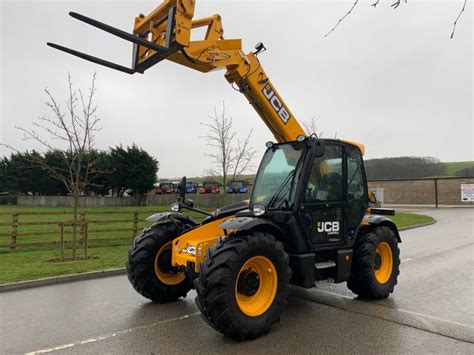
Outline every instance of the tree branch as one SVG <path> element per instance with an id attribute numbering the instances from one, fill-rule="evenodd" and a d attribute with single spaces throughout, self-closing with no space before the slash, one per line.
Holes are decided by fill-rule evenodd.
<path id="1" fill-rule="evenodd" d="M 343 17 L 338 20 L 338 21 L 331 30 L 327 33 L 326 33 L 324 37 L 328 37 L 331 33 L 335 31 L 338 26 L 343 22 L 346 17 L 350 15 L 356 6 L 359 2 L 359 0 L 356 0 L 353 4 L 351 8 L 347 11 Z M 402 1 L 406 2 L 407 4 L 407 0 L 396 0 L 395 2 L 390 5 L 393 9 L 397 9 Z M 370 5 L 375 8 L 376 8 L 380 1 L 381 0 L 377 0 Z"/>
<path id="2" fill-rule="evenodd" d="M 359 2 L 359 0 L 356 0 L 352 6 L 346 13 L 343 17 L 338 20 L 338 21 L 330 31 L 324 35 L 324 37 L 328 37 L 331 33 L 335 31 L 335 30 L 342 22 L 347 16 L 351 14 L 354 9 Z"/>
<path id="3" fill-rule="evenodd" d="M 401 0 L 398 0 L 392 4 L 391 5 L 391 6 L 393 9 L 397 9 L 399 6 L 401 2 Z M 407 0 L 403 0 L 405 1 L 406 4 L 407 2 Z"/>
<path id="4" fill-rule="evenodd" d="M 465 10 L 465 5 L 466 7 L 467 0 L 464 0 L 463 5 L 455 20 L 453 24 L 453 28 L 452 33 L 451 32 L 450 38 L 453 39 L 456 29 L 458 21 L 460 18 L 462 14 Z"/>
<path id="5" fill-rule="evenodd" d="M 371 6 L 375 8 L 378 4 L 379 4 L 380 0 L 377 0 L 377 1 L 371 4 Z"/>

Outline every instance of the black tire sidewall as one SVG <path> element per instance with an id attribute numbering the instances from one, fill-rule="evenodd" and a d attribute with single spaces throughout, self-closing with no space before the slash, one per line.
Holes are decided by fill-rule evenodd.
<path id="1" fill-rule="evenodd" d="M 286 303 L 292 271 L 289 267 L 289 258 L 284 249 L 283 244 L 276 240 L 270 233 L 253 231 L 238 235 L 233 235 L 220 239 L 208 252 L 205 259 L 200 265 L 199 275 L 195 282 L 197 294 L 196 303 L 201 312 L 204 319 L 210 326 L 227 336 L 240 340 L 253 339 L 268 332 L 273 324 L 280 320 L 280 315 Z M 254 317 L 246 315 L 237 304 L 236 295 L 236 290 L 237 277 L 243 265 L 253 256 L 264 256 L 272 262 L 277 274 L 278 283 L 276 293 L 271 305 L 263 314 Z"/>
<path id="2" fill-rule="evenodd" d="M 392 292 L 397 280 L 396 281 L 398 274 L 396 268 L 396 261 L 399 257 L 399 253 L 396 239 L 394 235 L 387 233 L 376 233 L 377 237 L 377 243 L 374 247 L 373 254 L 373 264 L 375 261 L 376 251 L 381 242 L 385 242 L 389 245 L 392 253 L 392 268 L 390 277 L 387 282 L 383 284 L 379 283 L 375 276 L 375 271 L 372 266 L 372 281 L 375 287 L 381 290 L 379 291 L 384 294 L 389 294 Z"/>
<path id="3" fill-rule="evenodd" d="M 400 260 L 400 252 L 398 246 L 398 241 L 393 231 L 388 226 L 380 226 L 366 234 L 361 236 L 361 238 L 355 246 L 352 273 L 348 283 L 349 288 L 355 293 L 363 298 L 380 299 L 388 297 L 393 291 L 398 279 Z M 392 254 L 392 271 L 390 277 L 387 282 L 383 284 L 379 283 L 375 276 L 375 272 L 374 267 L 377 248 L 381 242 L 386 242 L 390 247 Z"/>
<path id="4" fill-rule="evenodd" d="M 288 283 L 287 274 L 288 264 L 281 260 L 281 256 L 276 249 L 262 247 L 262 245 L 256 245 L 256 247 L 247 250 L 241 254 L 241 259 L 238 265 L 232 272 L 233 287 L 232 292 L 228 292 L 228 303 L 232 306 L 228 309 L 237 320 L 238 318 L 238 322 L 250 329 L 253 328 L 261 328 L 266 326 L 269 321 L 268 318 L 272 318 L 280 314 L 281 308 L 281 303 L 286 301 L 288 290 Z M 276 270 L 278 283 L 275 297 L 271 305 L 262 315 L 255 317 L 246 315 L 240 308 L 237 303 L 235 291 L 235 286 L 237 282 L 237 277 L 242 267 L 248 260 L 255 256 L 263 256 L 269 259 L 273 264 Z"/>
<path id="5" fill-rule="evenodd" d="M 141 235 L 135 238 L 128 254 L 128 259 L 126 264 L 127 274 L 129 280 L 136 291 L 145 297 L 160 303 L 170 302 L 175 300 L 180 297 L 184 297 L 193 286 L 192 282 L 186 278 L 181 282 L 175 285 L 169 285 L 162 282 L 157 276 L 154 268 L 156 255 L 163 246 L 172 241 L 180 234 L 180 229 L 175 225 L 170 223 L 166 224 L 159 224 L 145 229 Z"/>

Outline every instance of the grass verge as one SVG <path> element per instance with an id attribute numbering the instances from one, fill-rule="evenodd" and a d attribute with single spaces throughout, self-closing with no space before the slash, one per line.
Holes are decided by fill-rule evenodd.
<path id="1" fill-rule="evenodd" d="M 403 229 L 415 226 L 426 224 L 434 221 L 434 218 L 429 216 L 411 213 L 399 213 L 397 212 L 395 216 L 390 216 L 390 219 L 396 224 L 399 229 Z"/>
<path id="2" fill-rule="evenodd" d="M 59 251 L 53 250 L 25 251 L 21 251 L 14 253 L 4 253 L 0 254 L 0 284 L 28 280 L 32 280 L 47 277 L 79 273 L 91 271 L 124 267 L 127 256 L 128 245 L 120 245 L 118 246 L 111 246 L 90 248 L 88 252 L 90 259 L 73 261 L 56 262 L 50 261 L 59 258 Z"/>

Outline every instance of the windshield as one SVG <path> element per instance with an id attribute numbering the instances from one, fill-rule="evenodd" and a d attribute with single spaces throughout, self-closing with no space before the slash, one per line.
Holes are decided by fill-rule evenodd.
<path id="1" fill-rule="evenodd" d="M 293 204 L 295 188 L 297 182 L 299 163 L 302 159 L 306 144 L 301 142 L 276 145 L 272 148 L 267 150 L 263 158 L 256 180 L 251 199 L 251 203 L 267 206 L 269 208 L 279 208 L 282 204 L 287 203 L 289 207 Z"/>
<path id="2" fill-rule="evenodd" d="M 217 187 L 217 183 L 203 183 L 203 187 L 206 189 L 210 189 L 215 188 Z"/>
<path id="3" fill-rule="evenodd" d="M 166 189 L 166 190 L 170 188 L 171 186 L 170 184 L 164 183 L 162 184 L 161 185 L 161 189 Z"/>

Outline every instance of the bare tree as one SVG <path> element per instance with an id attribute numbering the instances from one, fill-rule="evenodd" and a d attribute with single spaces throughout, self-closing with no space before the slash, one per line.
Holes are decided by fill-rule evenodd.
<path id="1" fill-rule="evenodd" d="M 321 131 L 319 127 L 318 121 L 319 120 L 314 117 L 313 117 L 308 121 L 302 121 L 303 128 L 308 136 L 314 134 L 316 134 L 317 137 L 321 137 L 324 133 L 324 131 Z"/>
<path id="2" fill-rule="evenodd" d="M 311 135 L 315 134 L 317 138 L 322 138 L 325 133 L 325 131 L 320 130 L 318 122 L 319 119 L 317 119 L 314 117 L 312 117 L 311 120 L 307 121 L 302 121 L 302 124 L 303 128 L 308 136 Z M 338 133 L 336 130 L 334 133 L 334 139 L 337 139 Z"/>
<path id="3" fill-rule="evenodd" d="M 71 76 L 68 73 L 68 95 L 65 109 L 63 109 L 49 89 L 44 89 L 47 97 L 46 106 L 51 110 L 51 116 L 43 116 L 32 122 L 35 128 L 29 129 L 22 127 L 15 127 L 23 133 L 23 139 L 35 141 L 48 150 L 61 156 L 63 163 L 63 167 L 59 167 L 48 165 L 45 159 L 36 159 L 33 163 L 50 174 L 50 176 L 62 182 L 73 197 L 73 239 L 75 243 L 78 221 L 78 215 L 79 199 L 97 173 L 95 170 L 94 135 L 100 129 L 99 124 L 100 120 L 97 116 L 97 107 L 94 101 L 96 90 L 96 74 L 93 75 L 87 94 L 74 88 Z M 8 145 L 2 144 L 17 152 L 16 148 Z M 75 249 L 73 249 L 73 258 L 75 258 Z"/>
<path id="4" fill-rule="evenodd" d="M 253 168 L 253 161 L 256 155 L 256 151 L 250 146 L 250 141 L 253 131 L 251 129 L 243 141 L 237 137 L 237 131 L 233 130 L 233 122 L 231 117 L 226 116 L 225 103 L 223 102 L 221 114 L 215 106 L 213 115 L 209 115 L 210 123 L 202 123 L 208 130 L 207 135 L 200 138 L 205 139 L 207 145 L 213 149 L 213 153 L 205 154 L 210 158 L 214 168 L 209 169 L 205 172 L 213 176 L 221 176 L 224 190 L 229 180 L 236 180 L 245 172 Z"/>
<path id="5" fill-rule="evenodd" d="M 323 37 L 327 37 L 336 30 L 336 29 L 353 11 L 358 4 L 360 0 L 355 0 L 349 9 Z M 467 0 L 463 0 L 463 5 L 456 18 L 453 24 L 453 29 L 450 38 L 452 39 L 456 30 L 457 24 L 462 14 L 465 10 Z M 393 9 L 397 9 L 403 1 L 406 5 L 408 0 L 392 0 L 390 5 Z M 371 5 L 375 9 L 380 2 L 380 0 L 374 0 Z"/>

